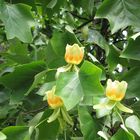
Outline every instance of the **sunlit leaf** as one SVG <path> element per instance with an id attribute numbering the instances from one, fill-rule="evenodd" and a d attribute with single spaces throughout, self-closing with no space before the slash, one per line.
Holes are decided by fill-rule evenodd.
<path id="1" fill-rule="evenodd" d="M 12 39 L 16 37 L 20 39 L 21 41 L 26 42 L 31 42 L 32 40 L 31 28 L 34 24 L 33 16 L 32 16 L 31 12 L 31 8 L 28 6 L 24 4 L 20 4 L 10 5 L 7 4 L 0 7 L 0 18 L 3 22 L 5 26 L 6 34 L 8 39 Z"/>
<path id="2" fill-rule="evenodd" d="M 127 118 L 126 118 L 125 122 L 126 126 L 127 127 L 131 129 L 136 132 L 137 135 L 140 136 L 140 120 L 137 116 L 133 115 L 131 116 Z M 134 124 L 132 125 L 129 124 Z"/>
<path id="3" fill-rule="evenodd" d="M 134 40 L 131 38 L 130 37 L 129 42 L 127 46 L 121 55 L 121 57 L 130 59 L 139 60 L 140 60 L 140 52 L 139 54 L 140 50 L 140 46 L 139 48 L 140 41 L 140 37 L 136 38 L 136 40 Z"/>

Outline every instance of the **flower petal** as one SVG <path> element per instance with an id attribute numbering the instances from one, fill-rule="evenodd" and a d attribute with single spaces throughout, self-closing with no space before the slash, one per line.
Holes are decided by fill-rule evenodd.
<path id="1" fill-rule="evenodd" d="M 129 113 L 133 113 L 133 110 L 130 109 L 125 106 L 119 102 L 116 104 L 116 105 L 118 109 L 124 112 Z"/>

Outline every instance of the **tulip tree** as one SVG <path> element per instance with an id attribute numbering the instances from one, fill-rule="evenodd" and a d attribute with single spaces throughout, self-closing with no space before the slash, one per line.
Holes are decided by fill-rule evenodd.
<path id="1" fill-rule="evenodd" d="M 123 140 L 140 140 L 140 46 L 140 0 L 0 0 L 0 140 Z"/>

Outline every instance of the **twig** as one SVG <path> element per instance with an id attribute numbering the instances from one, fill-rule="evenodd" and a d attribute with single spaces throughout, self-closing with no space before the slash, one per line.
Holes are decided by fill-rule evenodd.
<path id="1" fill-rule="evenodd" d="M 113 44 L 118 43 L 122 41 L 126 42 L 128 40 L 126 39 L 120 39 L 122 40 L 117 40 L 113 41 Z"/>
<path id="2" fill-rule="evenodd" d="M 83 20 L 90 20 L 88 18 L 82 17 L 72 12 L 66 11 L 67 12 L 68 12 L 75 17 Z"/>
<path id="3" fill-rule="evenodd" d="M 76 28 L 79 29 L 80 29 L 85 26 L 89 23 L 93 21 L 93 19 L 91 19 L 85 22 Z"/>
<path id="4" fill-rule="evenodd" d="M 23 114 L 28 114 L 35 113 L 39 112 L 43 110 L 47 107 L 49 106 L 47 105 L 44 106 L 38 109 L 26 112 L 23 112 Z"/>

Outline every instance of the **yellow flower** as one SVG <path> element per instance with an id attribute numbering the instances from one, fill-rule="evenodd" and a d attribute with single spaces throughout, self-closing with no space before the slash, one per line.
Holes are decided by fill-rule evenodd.
<path id="1" fill-rule="evenodd" d="M 127 83 L 125 81 L 121 81 L 121 82 L 115 80 L 113 83 L 111 79 L 108 79 L 107 84 L 106 92 L 106 96 L 111 100 L 118 101 L 120 101 L 124 98 L 127 87 Z"/>
<path id="2" fill-rule="evenodd" d="M 52 88 L 53 89 L 46 92 L 46 97 L 45 95 L 44 100 L 47 98 L 48 105 L 52 108 L 55 109 L 59 107 L 63 106 L 63 102 L 61 98 L 59 96 L 55 95 L 55 89 L 56 87 L 55 86 Z"/>
<path id="3" fill-rule="evenodd" d="M 84 56 L 84 48 L 83 47 L 79 47 L 78 44 L 74 44 L 71 46 L 72 45 L 67 45 L 66 47 L 65 60 L 67 63 L 72 64 L 76 64 L 76 65 L 80 64 Z"/>
<path id="4" fill-rule="evenodd" d="M 121 81 L 121 82 L 115 80 L 114 82 L 110 79 L 108 79 L 107 84 L 106 90 L 106 94 L 107 98 L 102 99 L 99 104 L 95 104 L 93 107 L 93 108 L 98 110 L 97 115 L 97 117 L 102 117 L 109 114 L 114 107 L 117 108 L 122 111 L 128 113 L 134 113 L 132 112 L 134 111 L 129 108 L 123 105 L 120 101 L 124 98 L 127 87 L 127 83 L 125 81 Z"/>

